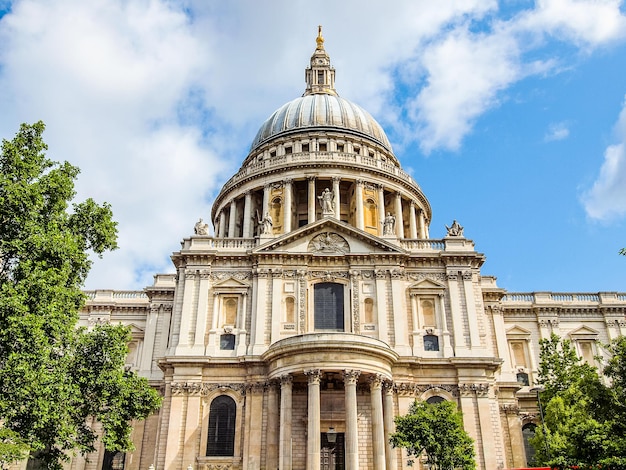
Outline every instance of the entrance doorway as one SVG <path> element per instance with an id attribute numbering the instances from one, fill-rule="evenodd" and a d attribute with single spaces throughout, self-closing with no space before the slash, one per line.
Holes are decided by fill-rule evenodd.
<path id="1" fill-rule="evenodd" d="M 334 443 L 329 442 L 327 438 L 327 433 L 321 433 L 321 470 L 345 470 L 345 456 L 344 433 L 335 433 L 336 438 Z"/>

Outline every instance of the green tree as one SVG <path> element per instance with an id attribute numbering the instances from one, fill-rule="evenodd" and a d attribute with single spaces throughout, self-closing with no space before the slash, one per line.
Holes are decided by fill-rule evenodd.
<path id="1" fill-rule="evenodd" d="M 130 332 L 123 326 L 102 326 L 90 331 L 77 328 L 78 313 L 86 298 L 81 290 L 90 267 L 89 253 L 101 254 L 116 247 L 117 230 L 109 204 L 98 205 L 92 200 L 71 204 L 75 195 L 74 182 L 79 170 L 68 163 L 54 162 L 46 157 L 47 147 L 42 138 L 44 124 L 40 122 L 31 125 L 23 124 L 13 140 L 3 140 L 0 156 L 0 462 L 10 462 L 35 452 L 47 468 L 59 468 L 72 452 L 86 453 L 93 450 L 97 435 L 88 418 L 94 418 L 103 425 L 103 441 L 109 450 L 130 450 L 130 420 L 144 418 L 160 405 L 160 397 L 144 380 L 123 369 Z"/>
<path id="2" fill-rule="evenodd" d="M 535 437 L 531 441 L 536 450 L 536 463 L 560 466 L 576 465 L 582 467 L 599 464 L 608 465 L 612 468 L 626 468 L 626 441 L 623 420 L 626 416 L 624 412 L 623 387 L 619 380 L 625 370 L 626 342 L 622 337 L 608 349 L 613 351 L 613 356 L 604 372 L 613 379 L 611 386 L 606 385 L 598 370 L 578 357 L 571 342 L 554 335 L 540 342 L 539 382 L 544 388 L 540 395 L 541 402 L 544 408 L 544 425 L 537 428 Z"/>
<path id="3" fill-rule="evenodd" d="M 424 402 L 415 401 L 411 406 L 407 415 L 395 418 L 396 431 L 391 437 L 391 442 L 394 447 L 401 447 L 406 449 L 409 456 L 420 457 L 423 453 L 431 470 L 472 470 L 476 469 L 474 443 L 463 427 L 462 415 L 457 409 L 454 403 L 446 401 L 435 404 Z"/>

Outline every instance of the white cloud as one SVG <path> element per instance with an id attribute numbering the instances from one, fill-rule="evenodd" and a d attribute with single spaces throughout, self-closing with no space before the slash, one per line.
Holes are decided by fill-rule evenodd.
<path id="1" fill-rule="evenodd" d="M 544 137 L 544 141 L 548 142 L 551 141 L 557 141 L 566 139 L 570 133 L 568 126 L 566 122 L 560 122 L 556 123 L 551 123 Z"/>
<path id="2" fill-rule="evenodd" d="M 190 234 L 197 217 L 210 218 L 210 199 L 242 160 L 256 129 L 273 110 L 304 91 L 303 71 L 314 48 L 317 23 L 323 24 L 327 47 L 337 71 L 337 88 L 341 95 L 363 106 L 409 141 L 419 139 L 424 150 L 458 148 L 484 111 L 500 104 L 508 87 L 527 76 L 551 70 L 555 63 L 525 59 L 525 53 L 540 50 L 547 34 L 574 43 L 601 44 L 623 38 L 624 20 L 616 2 L 546 1 L 505 21 L 499 20 L 497 0 L 463 0 L 452 2 L 420 2 L 401 0 L 390 5 L 352 0 L 317 3 L 314 16 L 305 0 L 274 0 L 271 9 L 257 1 L 220 2 L 148 0 L 19 0 L 0 21 L 0 136 L 11 138 L 21 122 L 46 121 L 46 136 L 52 158 L 69 161 L 82 169 L 77 186 L 80 200 L 90 196 L 111 203 L 120 228 L 120 250 L 96 262 L 88 287 L 140 287 L 151 281 L 146 275 L 171 268 L 169 257 L 181 238 Z M 477 33 L 475 23 L 484 24 Z"/>
<path id="3" fill-rule="evenodd" d="M 604 154 L 604 161 L 601 167 L 599 175 L 590 190 L 583 194 L 582 200 L 587 214 L 590 218 L 603 221 L 608 221 L 626 215 L 626 99 L 614 130 L 620 141 L 607 147 Z"/>
<path id="4" fill-rule="evenodd" d="M 474 120 L 497 101 L 497 93 L 521 76 L 517 43 L 505 34 L 493 35 L 473 35 L 465 28 L 459 28 L 425 50 L 423 56 L 423 63 L 428 72 L 427 83 L 415 99 L 409 102 L 410 115 L 418 126 L 418 136 L 422 147 L 427 153 L 435 148 L 458 149 L 464 136 L 470 132 Z"/>

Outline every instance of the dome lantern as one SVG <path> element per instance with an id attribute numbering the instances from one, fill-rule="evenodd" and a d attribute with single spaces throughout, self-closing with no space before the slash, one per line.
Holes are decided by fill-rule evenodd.
<path id="1" fill-rule="evenodd" d="M 335 70 L 330 64 L 330 59 L 324 48 L 324 39 L 322 35 L 322 28 L 320 24 L 318 28 L 318 35 L 316 39 L 316 48 L 310 60 L 310 66 L 305 69 L 305 73 L 306 89 L 303 96 L 314 94 L 324 94 L 337 95 L 334 85 L 335 79 Z"/>

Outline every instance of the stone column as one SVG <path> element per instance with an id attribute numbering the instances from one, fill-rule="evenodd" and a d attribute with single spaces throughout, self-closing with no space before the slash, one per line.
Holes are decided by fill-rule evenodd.
<path id="1" fill-rule="evenodd" d="M 205 337 L 207 330 L 208 302 L 209 280 L 209 276 L 210 274 L 208 270 L 202 270 L 200 273 L 199 292 L 196 323 L 193 350 L 193 354 L 204 355 L 205 351 Z"/>
<path id="2" fill-rule="evenodd" d="M 384 186 L 379 184 L 377 188 L 378 196 L 378 218 L 377 222 L 378 226 L 378 231 L 379 235 L 383 235 L 383 222 L 386 215 L 385 213 L 384 190 Z"/>
<path id="3" fill-rule="evenodd" d="M 292 179 L 286 179 L 284 182 L 284 189 L 283 187 L 284 194 L 283 217 L 284 217 L 283 224 L 283 233 L 287 233 L 291 232 L 292 220 L 293 216 L 292 213 Z"/>
<path id="4" fill-rule="evenodd" d="M 251 192 L 246 190 L 244 198 L 244 205 L 243 228 L 243 237 L 247 238 L 251 238 L 254 236 L 253 231 L 254 224 L 252 224 L 251 203 Z"/>
<path id="5" fill-rule="evenodd" d="M 176 350 L 176 354 L 180 355 L 184 355 L 189 353 L 190 338 L 192 321 L 195 311 L 193 303 L 195 290 L 196 272 L 190 269 L 184 269 L 184 279 L 185 279 L 183 287 L 184 290 L 183 303 L 180 315 L 181 316 L 178 343 Z M 195 331 L 193 333 L 195 337 Z"/>
<path id="6" fill-rule="evenodd" d="M 441 292 L 438 296 L 439 306 L 439 310 L 441 321 L 441 325 L 443 340 L 443 357 L 451 357 L 454 355 L 450 339 L 450 330 L 449 332 L 446 316 L 445 304 L 444 300 L 444 296 Z"/>
<path id="7" fill-rule="evenodd" d="M 233 198 L 230 203 L 229 223 L 228 230 L 228 237 L 231 238 L 235 237 L 236 235 L 235 231 L 236 227 L 236 202 Z"/>
<path id="8" fill-rule="evenodd" d="M 225 226 L 226 222 L 225 215 L 223 208 L 220 212 L 219 217 L 218 238 L 224 238 L 225 236 Z"/>
<path id="9" fill-rule="evenodd" d="M 359 229 L 364 230 L 365 226 L 364 225 L 364 218 L 363 195 L 363 180 L 357 180 L 356 183 L 355 200 L 356 198 L 356 227 Z"/>
<path id="10" fill-rule="evenodd" d="M 269 212 L 269 202 L 271 185 L 269 184 L 268 184 L 264 186 L 263 195 L 262 208 L 262 212 L 260 215 L 261 217 L 265 217 L 265 214 Z"/>
<path id="11" fill-rule="evenodd" d="M 479 332 L 478 317 L 476 309 L 476 305 L 472 280 L 472 272 L 469 270 L 463 272 L 462 276 L 463 282 L 463 286 L 465 297 L 469 328 L 470 338 L 470 346 L 472 349 L 481 348 Z"/>
<path id="12" fill-rule="evenodd" d="M 303 371 L 308 378 L 308 417 L 307 440 L 307 470 L 320 470 L 321 446 L 320 409 L 320 391 L 321 371 L 317 368 Z M 349 468 L 359 468 L 357 467 L 348 467 Z"/>
<path id="13" fill-rule="evenodd" d="M 397 191 L 395 198 L 396 223 L 396 233 L 399 239 L 404 239 L 404 226 L 402 210 L 402 204 L 401 193 Z"/>
<path id="14" fill-rule="evenodd" d="M 268 384 L 268 397 L 267 402 L 268 406 L 267 411 L 267 429 L 266 433 L 267 439 L 266 462 L 266 468 L 273 469 L 279 468 L 279 438 L 280 434 L 279 423 L 279 408 L 277 384 L 275 380 Z"/>
<path id="15" fill-rule="evenodd" d="M 419 209 L 419 219 L 418 217 L 419 228 L 418 236 L 422 239 L 426 239 L 427 238 L 425 228 L 425 222 L 423 210 Z"/>
<path id="16" fill-rule="evenodd" d="M 293 376 L 289 374 L 285 374 L 280 377 L 281 382 L 280 411 L 280 419 L 279 458 L 281 470 L 292 470 L 292 388 Z"/>
<path id="17" fill-rule="evenodd" d="M 461 351 L 465 352 L 467 348 L 463 328 L 463 313 L 460 309 L 459 289 L 458 278 L 459 277 L 458 272 L 450 272 L 447 274 L 450 300 L 451 316 L 453 320 L 453 330 L 455 349 L 455 353 L 459 356 Z"/>
<path id="18" fill-rule="evenodd" d="M 357 398 L 356 389 L 359 376 L 362 371 L 356 370 L 344 370 L 345 398 L 346 419 L 345 447 L 346 469 L 359 469 L 358 440 L 358 427 Z"/>
<path id="19" fill-rule="evenodd" d="M 152 360 L 154 352 L 154 347 L 157 330 L 156 332 L 160 308 L 160 305 L 152 304 L 147 317 L 144 338 L 144 345 L 139 363 L 139 370 L 147 377 L 151 377 Z"/>
<path id="20" fill-rule="evenodd" d="M 397 469 L 397 456 L 396 449 L 390 444 L 390 437 L 395 431 L 394 411 L 393 390 L 393 383 L 390 381 L 385 381 L 383 385 L 384 401 L 383 400 L 384 423 L 384 433 L 385 451 L 386 469 Z"/>
<path id="21" fill-rule="evenodd" d="M 410 236 L 413 240 L 414 239 L 418 238 L 417 226 L 416 215 L 416 208 L 415 204 L 412 200 L 410 203 Z"/>
<path id="22" fill-rule="evenodd" d="M 308 179 L 308 222 L 309 224 L 315 221 L 316 205 L 316 201 L 317 201 L 316 197 L 315 188 L 315 176 L 309 176 Z"/>
<path id="23" fill-rule="evenodd" d="M 339 188 L 340 178 L 338 177 L 333 177 L 332 179 L 333 183 L 334 205 L 335 218 L 338 220 L 341 220 L 340 205 L 340 186 Z"/>
<path id="24" fill-rule="evenodd" d="M 374 470 L 385 470 L 386 466 L 385 451 L 385 439 L 383 415 L 382 393 L 381 393 L 383 378 L 381 374 L 371 375 L 369 379 L 371 403 L 373 456 Z"/>

